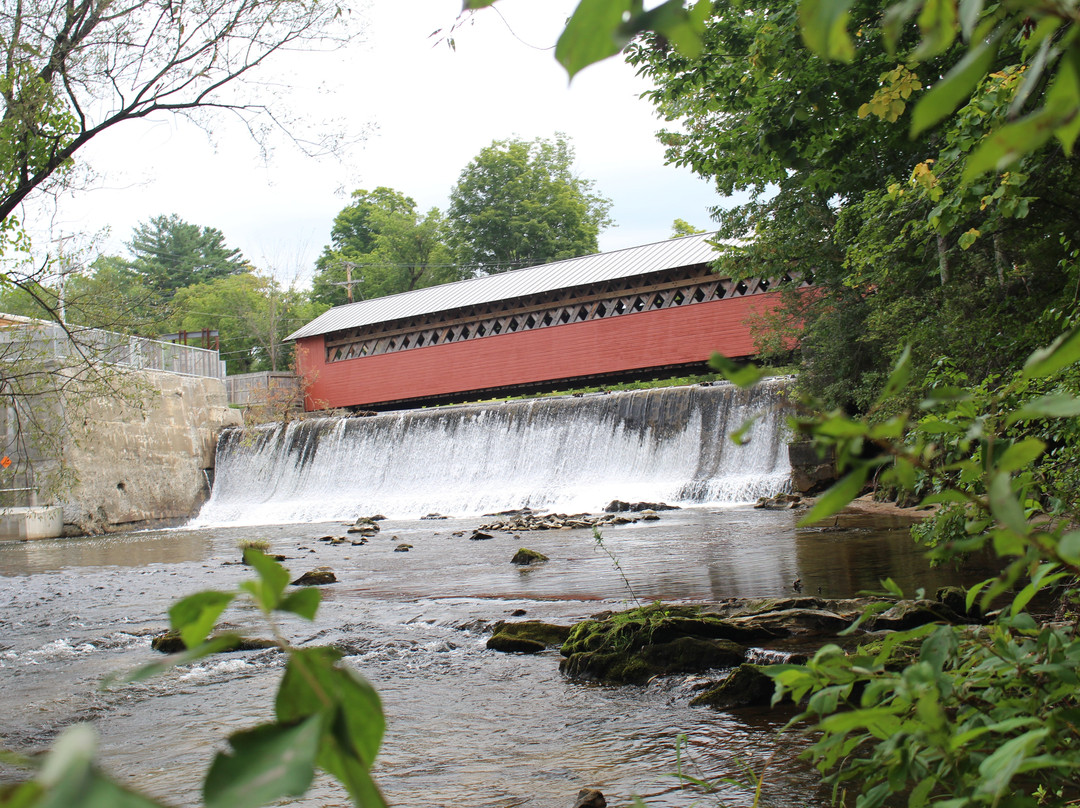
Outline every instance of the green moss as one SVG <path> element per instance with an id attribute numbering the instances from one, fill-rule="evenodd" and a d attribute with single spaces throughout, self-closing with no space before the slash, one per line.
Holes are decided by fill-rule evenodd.
<path id="1" fill-rule="evenodd" d="M 518 565 L 529 565 L 548 561 L 549 559 L 546 555 L 526 548 L 520 548 L 511 559 L 511 562 Z"/>
<path id="2" fill-rule="evenodd" d="M 536 652 L 550 646 L 561 646 L 567 639 L 571 631 L 570 627 L 536 621 L 521 621 L 510 623 L 499 622 L 495 625 L 493 633 L 487 644 L 489 649 L 504 651 L 520 651 Z M 537 644 L 539 648 L 529 651 L 527 645 L 520 647 L 511 647 L 519 642 L 525 644 Z"/>
<path id="3" fill-rule="evenodd" d="M 656 603 L 614 614 L 604 619 L 583 621 L 574 626 L 561 650 L 565 658 L 560 669 L 569 675 L 620 683 L 641 683 L 654 676 L 680 672 L 691 672 L 738 664 L 745 658 L 745 649 L 732 639 L 742 631 L 719 618 L 702 614 L 699 607 Z"/>
<path id="4" fill-rule="evenodd" d="M 245 539 L 239 542 L 238 546 L 242 553 L 248 549 L 252 549 L 257 550 L 265 554 L 269 552 L 271 546 L 269 541 L 265 539 Z"/>
<path id="5" fill-rule="evenodd" d="M 775 688 L 774 682 L 764 671 L 764 666 L 747 663 L 743 663 L 725 679 L 716 685 L 702 692 L 691 701 L 691 706 L 708 706 L 722 710 L 745 706 L 762 706 L 770 704 Z"/>

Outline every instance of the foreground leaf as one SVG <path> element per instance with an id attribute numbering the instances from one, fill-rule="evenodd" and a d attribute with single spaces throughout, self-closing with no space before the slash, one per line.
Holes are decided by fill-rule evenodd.
<path id="1" fill-rule="evenodd" d="M 92 764 L 97 745 L 96 734 L 87 724 L 77 724 L 64 731 L 54 745 L 36 782 L 44 791 L 33 803 L 34 808 L 162 808 L 162 804 L 121 787 L 108 778 Z"/>
<path id="2" fill-rule="evenodd" d="M 366 808 L 382 808 L 386 804 L 368 773 L 380 746 L 385 727 L 385 721 L 378 695 L 368 682 L 340 663 L 341 655 L 336 649 L 317 647 L 292 651 L 276 700 L 276 712 L 279 722 L 292 723 L 320 714 L 323 726 L 316 764 L 333 775 L 347 788 L 355 803 Z"/>
<path id="3" fill-rule="evenodd" d="M 304 793 L 312 782 L 322 728 L 320 716 L 315 715 L 294 726 L 270 724 L 236 733 L 228 738 L 233 751 L 217 754 L 204 780 L 203 793 L 206 808 L 254 808 L 286 796 L 296 796 Z"/>
<path id="4" fill-rule="evenodd" d="M 713 353 L 709 361 L 710 367 L 723 375 L 726 379 L 742 389 L 749 388 L 758 382 L 764 375 L 764 371 L 752 364 L 740 365 L 722 354 L 718 353 Z"/>
<path id="5" fill-rule="evenodd" d="M 1023 372 L 1023 378 L 1027 379 L 1048 376 L 1061 369 L 1080 360 L 1080 326 L 1076 326 L 1058 337 L 1055 341 L 1048 346 L 1032 353 L 1025 362 Z"/>
<path id="6" fill-rule="evenodd" d="M 1027 402 L 1018 410 L 1011 412 L 1006 420 L 1006 425 L 1011 425 L 1019 421 L 1041 418 L 1071 418 L 1080 416 L 1080 398 L 1063 393 L 1049 394 Z"/>
<path id="7" fill-rule="evenodd" d="M 571 78 L 586 67 L 616 54 L 627 44 L 627 40 L 619 34 L 623 21 L 623 15 L 631 12 L 631 3 L 627 0 L 581 0 L 558 40 L 555 51 L 556 60 L 564 67 Z"/>
<path id="8" fill-rule="evenodd" d="M 210 655 L 234 648 L 242 638 L 238 633 L 229 632 L 220 634 L 199 645 L 176 654 L 171 654 L 162 661 L 148 664 L 122 676 L 106 678 L 106 685 L 130 683 L 140 681 L 163 673 L 175 667 L 193 662 Z"/>
<path id="9" fill-rule="evenodd" d="M 911 345 L 906 345 L 895 363 L 889 378 L 877 400 L 878 405 L 891 398 L 903 389 L 909 383 L 911 372 Z"/>
<path id="10" fill-rule="evenodd" d="M 810 511 L 798 523 L 799 527 L 811 525 L 837 513 L 859 495 L 866 481 L 868 474 L 868 468 L 860 465 L 838 481 L 824 493 Z"/>
<path id="11" fill-rule="evenodd" d="M 1012 472 L 1024 468 L 1039 458 L 1046 449 L 1046 443 L 1036 438 L 1029 438 L 1009 446 L 995 463 L 996 469 L 1001 472 Z"/>
<path id="12" fill-rule="evenodd" d="M 235 598 L 235 594 L 211 590 L 196 593 L 177 602 L 169 610 L 170 623 L 173 629 L 179 632 L 184 643 L 189 648 L 194 648 L 203 642 L 210 633 L 222 613 Z"/>
<path id="13" fill-rule="evenodd" d="M 278 606 L 279 610 L 293 613 L 310 621 L 315 619 L 321 600 L 321 594 L 317 589 L 310 587 L 305 587 L 292 592 L 284 598 Z"/>
<path id="14" fill-rule="evenodd" d="M 849 62 L 854 58 L 854 47 L 847 28 L 852 0 L 803 0 L 799 5 L 799 15 L 803 40 L 808 48 L 823 58 L 840 61 Z"/>
<path id="15" fill-rule="evenodd" d="M 244 559 L 246 563 L 253 567 L 259 576 L 259 581 L 246 581 L 241 584 L 241 588 L 251 593 L 262 610 L 266 612 L 272 611 L 280 604 L 282 595 L 289 583 L 290 575 L 284 567 L 259 550 L 253 548 L 249 548 L 244 551 Z"/>
<path id="16" fill-rule="evenodd" d="M 989 501 L 993 515 L 998 521 L 1018 536 L 1026 534 L 1027 522 L 1023 509 L 1013 492 L 1010 475 L 1005 471 L 996 475 L 991 482 L 988 491 Z"/>
<path id="17" fill-rule="evenodd" d="M 1017 773 L 1024 761 L 1041 741 L 1049 734 L 1049 729 L 1044 728 L 1029 731 L 1006 742 L 980 764 L 979 771 L 983 778 L 977 789 L 977 793 L 988 795 L 996 801 L 1005 793 L 1013 777 Z"/>
<path id="18" fill-rule="evenodd" d="M 958 63 L 920 99 L 913 110 L 911 124 L 911 136 L 915 137 L 950 115 L 972 92 L 985 75 L 996 55 L 1001 36 L 999 31 L 991 38 L 973 46 Z"/>

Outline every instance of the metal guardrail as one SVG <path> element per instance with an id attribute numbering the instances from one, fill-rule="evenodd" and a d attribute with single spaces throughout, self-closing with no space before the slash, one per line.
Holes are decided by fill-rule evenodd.
<path id="1" fill-rule="evenodd" d="M 0 344 L 14 344 L 21 339 L 26 341 L 26 349 L 36 351 L 42 359 L 69 359 L 83 354 L 95 361 L 131 368 L 163 371 L 184 375 L 225 379 L 225 362 L 221 360 L 218 351 L 165 342 L 96 329 L 70 327 L 71 334 L 55 323 L 34 322 L 18 327 L 0 328 Z"/>
<path id="2" fill-rule="evenodd" d="M 23 487 L 21 488 L 6 488 L 0 489 L 0 509 L 7 507 L 34 507 L 38 505 L 38 491 L 37 487 Z M 22 497 L 15 496 L 18 494 L 25 494 L 28 496 Z"/>

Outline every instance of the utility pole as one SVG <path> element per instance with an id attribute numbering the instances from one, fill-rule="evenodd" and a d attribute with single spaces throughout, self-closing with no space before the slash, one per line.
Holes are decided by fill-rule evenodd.
<path id="1" fill-rule="evenodd" d="M 340 264 L 345 268 L 346 274 L 346 280 L 343 282 L 336 282 L 332 285 L 337 285 L 346 287 L 347 293 L 347 303 L 354 303 L 353 284 L 359 284 L 364 282 L 364 277 L 361 273 L 355 281 L 352 277 L 352 270 L 360 265 L 350 261 L 344 261 Z"/>
<path id="2" fill-rule="evenodd" d="M 66 320 L 65 283 L 69 269 L 64 250 L 65 243 L 76 237 L 74 233 L 68 235 L 55 238 L 54 241 L 59 245 L 58 258 L 58 264 L 60 269 L 58 287 L 58 308 L 57 312 L 60 323 L 65 324 Z"/>

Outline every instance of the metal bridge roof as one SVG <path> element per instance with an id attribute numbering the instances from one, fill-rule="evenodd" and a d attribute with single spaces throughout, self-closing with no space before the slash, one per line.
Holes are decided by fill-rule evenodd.
<path id="1" fill-rule="evenodd" d="M 627 249 L 569 259 L 357 302 L 330 309 L 286 338 L 292 340 L 383 322 L 532 295 L 559 289 L 648 274 L 662 270 L 711 262 L 717 258 L 715 248 L 707 241 L 715 235 L 710 233 L 689 236 Z"/>

